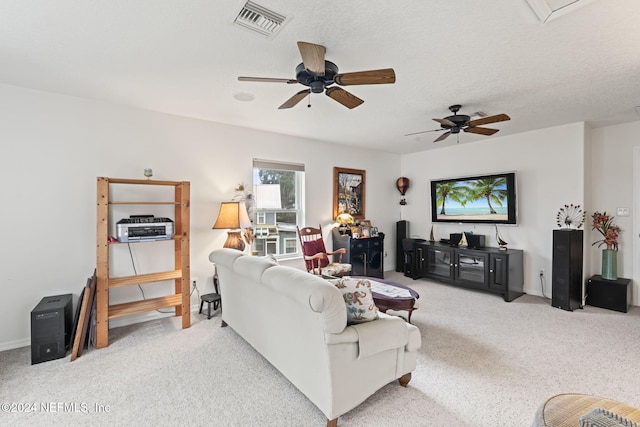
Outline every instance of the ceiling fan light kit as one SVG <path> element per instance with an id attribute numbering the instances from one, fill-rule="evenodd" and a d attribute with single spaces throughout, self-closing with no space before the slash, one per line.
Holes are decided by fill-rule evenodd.
<path id="1" fill-rule="evenodd" d="M 298 48 L 303 62 L 296 67 L 296 79 L 254 77 L 237 77 L 241 81 L 286 83 L 290 84 L 299 83 L 309 88 L 298 92 L 282 104 L 278 109 L 287 109 L 295 106 L 310 93 L 322 93 L 346 107 L 351 109 L 361 105 L 364 101 L 351 93 L 339 87 L 331 85 L 336 84 L 340 86 L 382 84 L 390 84 L 395 83 L 395 73 L 392 68 L 346 73 L 339 73 L 338 65 L 325 59 L 326 48 L 321 45 L 299 41 Z"/>

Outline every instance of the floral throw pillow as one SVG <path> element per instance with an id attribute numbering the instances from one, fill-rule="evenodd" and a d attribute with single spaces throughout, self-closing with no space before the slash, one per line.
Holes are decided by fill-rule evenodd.
<path id="1" fill-rule="evenodd" d="M 344 278 L 330 281 L 342 292 L 347 311 L 347 322 L 349 325 L 371 321 L 378 319 L 378 310 L 374 303 L 371 291 L 371 285 L 369 281 L 364 279 L 359 279 Z"/>

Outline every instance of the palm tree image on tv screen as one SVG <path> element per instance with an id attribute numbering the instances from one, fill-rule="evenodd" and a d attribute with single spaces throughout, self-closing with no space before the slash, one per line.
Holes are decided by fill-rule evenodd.
<path id="1" fill-rule="evenodd" d="M 494 223 L 515 224 L 515 173 L 445 180 L 433 181 L 431 186 L 432 198 L 432 218 L 434 222 L 453 222 Z"/>

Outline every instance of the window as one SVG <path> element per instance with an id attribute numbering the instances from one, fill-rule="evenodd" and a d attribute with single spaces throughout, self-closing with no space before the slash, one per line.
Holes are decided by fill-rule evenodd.
<path id="1" fill-rule="evenodd" d="M 284 249 L 286 254 L 296 254 L 297 252 L 297 239 L 295 238 L 285 238 L 284 241 Z"/>
<path id="2" fill-rule="evenodd" d="M 272 254 L 276 256 L 299 256 L 300 254 L 297 242 L 297 226 L 301 226 L 304 218 L 304 165 L 265 160 L 253 159 L 253 192 L 255 201 L 254 216 L 254 222 L 256 229 L 254 244 L 258 255 Z"/>

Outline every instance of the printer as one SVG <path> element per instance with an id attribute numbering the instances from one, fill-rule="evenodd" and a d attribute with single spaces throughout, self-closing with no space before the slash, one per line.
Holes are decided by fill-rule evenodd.
<path id="1" fill-rule="evenodd" d="M 119 242 L 132 242 L 158 240 L 164 240 L 173 239 L 174 235 L 174 223 L 171 219 L 162 217 L 154 217 L 154 215 L 132 215 L 128 218 L 122 219 L 116 223 L 116 237 Z"/>

